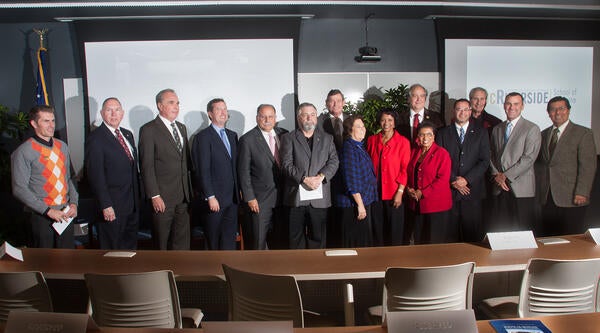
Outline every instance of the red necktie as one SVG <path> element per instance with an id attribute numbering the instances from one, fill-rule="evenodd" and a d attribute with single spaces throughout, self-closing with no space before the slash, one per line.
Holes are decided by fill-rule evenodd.
<path id="1" fill-rule="evenodd" d="M 124 140 L 124 139 L 119 130 L 120 129 L 115 129 L 115 133 L 118 140 L 120 144 L 126 153 L 127 156 L 132 163 L 133 159 L 133 158 L 131 153 L 127 145 Z"/>
<path id="2" fill-rule="evenodd" d="M 419 117 L 420 115 L 416 113 L 413 118 L 413 140 L 416 140 L 417 136 L 418 127 L 419 125 Z"/>

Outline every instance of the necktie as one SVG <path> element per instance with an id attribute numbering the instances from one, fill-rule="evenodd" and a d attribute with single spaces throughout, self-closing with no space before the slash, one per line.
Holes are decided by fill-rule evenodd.
<path id="1" fill-rule="evenodd" d="M 221 139 L 223 142 L 225 146 L 230 157 L 231 157 L 231 149 L 229 141 L 227 137 L 225 129 L 221 129 L 220 132 Z"/>
<path id="2" fill-rule="evenodd" d="M 273 134 L 274 133 L 269 133 L 269 146 L 270 150 L 274 157 L 276 163 L 279 165 L 279 158 L 277 146 L 275 138 Z"/>
<path id="3" fill-rule="evenodd" d="M 552 136 L 551 136 L 548 148 L 549 150 L 549 156 L 552 157 L 556 147 L 558 139 L 559 130 L 558 128 L 554 128 L 552 132 Z"/>
<path id="4" fill-rule="evenodd" d="M 175 141 L 177 148 L 181 153 L 182 149 L 182 143 L 176 127 L 176 125 L 173 121 L 173 123 L 171 123 L 172 130 Z"/>
<path id="5" fill-rule="evenodd" d="M 130 150 L 125 142 L 123 137 L 119 129 L 115 129 L 115 133 L 118 141 L 124 150 L 126 154 L 130 161 L 133 161 L 133 157 Z"/>
<path id="6" fill-rule="evenodd" d="M 506 129 L 504 139 L 505 145 L 509 139 L 512 130 L 512 126 L 513 126 L 511 122 L 508 122 L 506 126 Z"/>
<path id="7" fill-rule="evenodd" d="M 343 142 L 343 128 L 342 119 L 339 117 L 334 117 L 333 119 L 334 135 L 334 139 L 337 146 L 341 146 Z"/>
<path id="8" fill-rule="evenodd" d="M 417 131 L 420 121 L 419 123 L 419 119 L 420 115 L 419 114 L 415 114 L 413 118 L 413 140 L 417 138 Z"/>
<path id="9" fill-rule="evenodd" d="M 459 138 L 461 145 L 464 141 L 464 139 L 465 131 L 463 127 L 461 127 L 459 131 Z"/>

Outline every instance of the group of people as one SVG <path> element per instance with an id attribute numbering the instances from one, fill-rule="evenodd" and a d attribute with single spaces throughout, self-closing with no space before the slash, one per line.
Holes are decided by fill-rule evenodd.
<path id="1" fill-rule="evenodd" d="M 143 194 L 151 202 L 154 239 L 159 250 L 185 250 L 190 248 L 190 204 L 198 205 L 208 250 L 234 250 L 240 222 L 247 249 L 351 247 L 432 243 L 459 241 L 479 242 L 487 231 L 535 230 L 536 235 L 551 235 L 583 232 L 583 221 L 596 169 L 596 151 L 591 130 L 569 121 L 570 103 L 565 97 L 554 97 L 548 102 L 547 111 L 553 125 L 543 131 L 522 116 L 524 98 L 518 93 L 508 93 L 504 102 L 505 122 L 485 112 L 487 92 L 481 87 L 470 90 L 469 99 L 455 100 L 451 125 L 444 126 L 440 114 L 426 109 L 427 91 L 420 83 L 409 87 L 409 112 L 402 113 L 389 109 L 382 109 L 376 118 L 381 130 L 369 137 L 361 116 L 342 113 L 345 101 L 342 92 L 336 89 L 329 91 L 326 101 L 327 112 L 320 115 L 312 103 L 301 103 L 296 111 L 297 128 L 290 132 L 276 126 L 276 107 L 268 104 L 258 105 L 255 127 L 240 137 L 226 127 L 229 116 L 225 100 L 216 97 L 206 105 L 211 124 L 199 132 L 190 144 L 185 125 L 178 122 L 179 100 L 175 90 L 165 88 L 156 95 L 157 117 L 140 128 L 138 147 L 130 131 L 120 126 L 125 111 L 116 97 L 105 99 L 100 113 L 104 122 L 87 137 L 85 155 L 87 178 L 101 212 L 97 228 L 101 249 L 135 249 Z M 60 235 L 51 225 L 77 216 L 78 195 L 70 176 L 69 154 L 65 143 L 54 137 L 54 114 L 51 106 L 36 106 L 28 114 L 35 133 L 12 154 L 13 193 L 31 212 L 31 247 L 73 247 L 72 224 Z"/>

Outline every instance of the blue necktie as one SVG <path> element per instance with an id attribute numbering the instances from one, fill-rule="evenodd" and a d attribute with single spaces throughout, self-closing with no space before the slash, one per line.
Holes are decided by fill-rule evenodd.
<path id="1" fill-rule="evenodd" d="M 465 131 L 463 127 L 461 127 L 459 131 L 459 139 L 461 144 L 463 143 L 465 134 Z"/>
<path id="2" fill-rule="evenodd" d="M 509 139 L 512 130 L 512 126 L 513 126 L 511 122 L 508 122 L 506 126 L 506 128 L 504 140 L 505 144 L 506 144 Z"/>
<path id="3" fill-rule="evenodd" d="M 221 129 L 220 131 L 220 135 L 223 142 L 225 146 L 230 157 L 231 157 L 231 149 L 229 141 L 226 134 L 226 130 L 225 129 Z"/>

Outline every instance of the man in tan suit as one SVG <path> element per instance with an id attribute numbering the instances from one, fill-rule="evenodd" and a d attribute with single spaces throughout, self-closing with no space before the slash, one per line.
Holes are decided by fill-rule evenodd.
<path id="1" fill-rule="evenodd" d="M 596 170 L 596 150 L 592 130 L 574 123 L 569 120 L 571 106 L 568 99 L 561 96 L 553 97 L 548 103 L 547 111 L 553 125 L 545 129 L 542 133 L 541 151 L 536 162 L 536 185 L 537 197 L 542 207 L 542 225 L 541 234 L 545 236 L 583 233 L 585 229 L 584 219 Z"/>
<path id="2" fill-rule="evenodd" d="M 541 140 L 539 127 L 521 116 L 524 107 L 522 95 L 513 91 L 505 97 L 504 108 L 507 120 L 493 128 L 491 139 L 491 155 L 490 168 L 493 186 L 493 204 L 494 208 L 489 220 L 490 224 L 486 229 L 490 231 L 506 231 L 531 230 L 535 221 L 535 185 L 534 164 L 538 154 Z"/>

